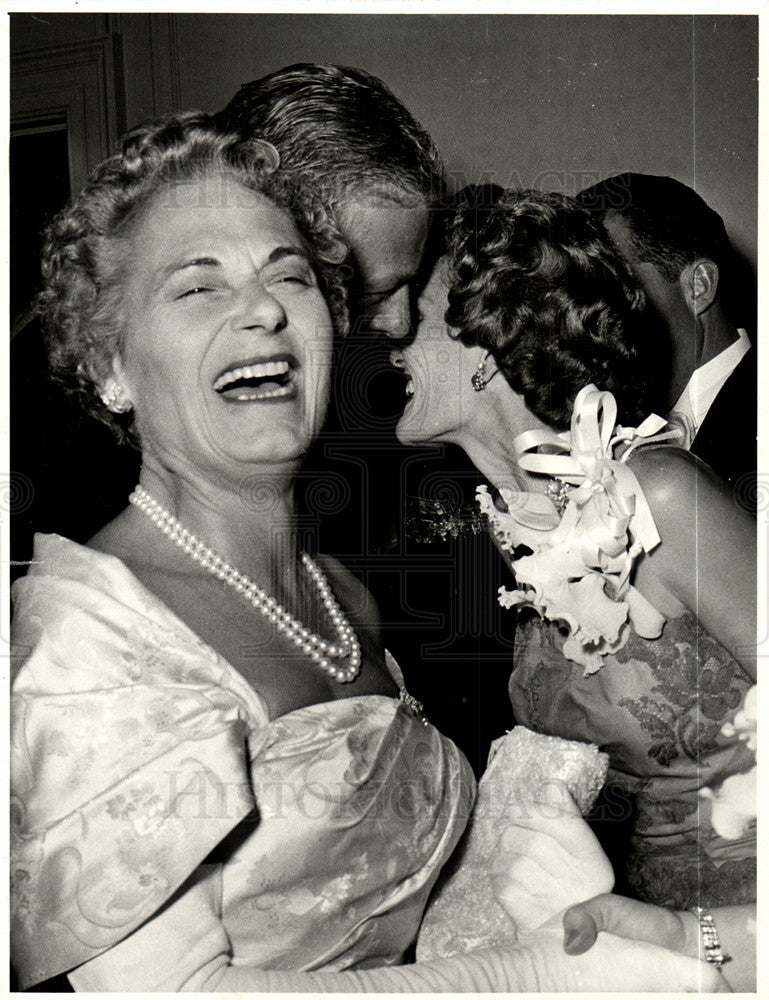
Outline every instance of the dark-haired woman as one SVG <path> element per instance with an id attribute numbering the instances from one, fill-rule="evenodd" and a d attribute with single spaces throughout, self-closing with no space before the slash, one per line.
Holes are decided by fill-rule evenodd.
<path id="1" fill-rule="evenodd" d="M 690 907 L 711 908 L 725 944 L 747 961 L 732 964 L 733 986 L 750 982 L 751 907 L 740 905 L 755 901 L 755 822 L 722 836 L 711 820 L 710 804 L 699 793 L 751 768 L 754 756 L 731 725 L 755 679 L 755 523 L 710 470 L 676 444 L 676 429 L 649 415 L 643 294 L 597 222 L 571 199 L 553 194 L 506 192 L 491 209 L 460 208 L 448 225 L 448 247 L 420 301 L 421 321 L 414 342 L 392 359 L 407 374 L 409 399 L 397 431 L 402 443 L 448 441 L 461 445 L 495 489 L 496 497 L 483 488 L 479 497 L 497 541 L 515 571 L 518 589 L 500 594 L 502 604 L 533 607 L 539 615 L 521 616 L 510 688 L 517 721 L 538 732 L 597 744 L 610 754 L 610 780 L 623 796 L 616 810 L 634 809 L 633 838 L 620 877 L 642 901 L 675 908 L 650 923 L 671 942 L 688 927 L 690 943 L 698 940 Z"/>

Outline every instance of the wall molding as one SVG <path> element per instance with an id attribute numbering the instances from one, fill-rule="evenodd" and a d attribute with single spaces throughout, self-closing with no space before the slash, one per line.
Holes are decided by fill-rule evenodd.
<path id="1" fill-rule="evenodd" d="M 167 114 L 182 111 L 180 49 L 177 16 L 173 14 L 150 14 L 151 63 L 155 114 Z"/>
<path id="2" fill-rule="evenodd" d="M 120 104 L 122 90 L 116 80 L 116 56 L 119 60 L 115 36 L 103 35 L 92 39 L 16 52 L 10 59 L 11 126 L 29 124 L 52 117 L 63 116 L 67 122 L 71 188 L 78 191 L 83 185 L 89 172 L 111 152 L 116 142 L 121 125 Z"/>

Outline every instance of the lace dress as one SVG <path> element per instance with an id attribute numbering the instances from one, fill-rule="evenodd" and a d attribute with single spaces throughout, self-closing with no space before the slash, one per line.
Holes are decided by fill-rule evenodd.
<path id="1" fill-rule="evenodd" d="M 748 771 L 754 758 L 744 741 L 721 734 L 721 725 L 735 716 L 752 682 L 737 661 L 701 627 L 696 618 L 689 613 L 666 622 L 661 637 L 650 641 L 632 633 L 623 649 L 606 657 L 599 671 L 586 677 L 582 665 L 567 660 L 562 653 L 564 638 L 556 624 L 536 618 L 519 621 L 510 690 L 516 721 L 538 732 L 594 743 L 609 754 L 608 788 L 602 807 L 607 826 L 629 819 L 633 826 L 629 854 L 619 875 L 638 897 L 649 902 L 681 908 L 707 904 L 713 906 L 755 901 L 756 851 L 755 823 L 741 838 L 725 840 L 712 829 L 710 803 L 697 796 L 700 788 L 716 785 L 732 774 Z"/>
<path id="2" fill-rule="evenodd" d="M 144 989 L 178 990 L 215 953 L 224 949 L 232 963 L 276 970 L 347 970 L 399 964 L 415 937 L 429 891 L 465 826 L 474 793 L 474 778 L 460 751 L 409 707 L 409 697 L 359 696 L 308 706 L 271 720 L 260 694 L 133 577 L 121 561 L 56 536 L 37 536 L 32 571 L 15 586 L 17 654 L 24 660 L 12 693 L 11 917 L 12 957 L 24 988 L 97 958 L 137 930 L 165 904 L 214 880 L 218 902 L 215 915 L 202 906 L 186 917 L 180 940 L 153 941 L 154 957 L 134 956 Z"/>

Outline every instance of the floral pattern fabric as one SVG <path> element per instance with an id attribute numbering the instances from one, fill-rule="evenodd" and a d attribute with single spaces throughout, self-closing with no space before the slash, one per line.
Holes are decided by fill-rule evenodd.
<path id="1" fill-rule="evenodd" d="M 31 573 L 15 585 L 15 651 L 21 663 L 12 690 L 12 850 L 11 863 L 12 955 L 23 989 L 90 960 L 130 934 L 195 877 L 201 864 L 221 866 L 221 920 L 230 941 L 232 961 L 272 969 L 349 969 L 398 963 L 415 936 L 430 889 L 465 826 L 475 787 L 469 766 L 455 746 L 396 699 L 378 695 L 351 697 L 303 708 L 271 721 L 259 693 L 134 578 L 121 561 L 55 536 L 38 536 Z"/>
<path id="2" fill-rule="evenodd" d="M 633 811 L 633 832 L 623 878 L 639 897 L 650 902 L 684 908 L 696 905 L 722 905 L 755 900 L 755 823 L 741 837 L 726 840 L 713 829 L 710 801 L 699 796 L 700 788 L 716 786 L 730 776 L 748 771 L 755 761 L 745 742 L 721 731 L 723 723 L 734 719 L 752 682 L 735 659 L 706 632 L 691 613 L 666 621 L 661 638 L 650 641 L 632 633 L 623 649 L 606 657 L 602 670 L 589 676 L 562 655 L 564 638 L 556 624 L 533 618 L 519 623 L 510 689 L 516 721 L 543 733 L 595 743 L 610 755 L 609 783 L 616 792 L 615 807 Z"/>

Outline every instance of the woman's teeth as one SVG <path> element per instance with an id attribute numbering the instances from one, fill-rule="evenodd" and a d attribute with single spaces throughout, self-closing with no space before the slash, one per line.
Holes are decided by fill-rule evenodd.
<path id="1" fill-rule="evenodd" d="M 414 388 L 412 380 L 409 377 L 406 384 L 405 392 L 408 397 L 412 397 L 414 394 Z"/>
<path id="2" fill-rule="evenodd" d="M 221 391 L 237 381 L 245 379 L 259 379 L 279 375 L 284 376 L 289 372 L 290 367 L 287 361 L 274 361 L 234 368 L 221 375 L 214 383 L 213 388 L 217 391 Z"/>
<path id="3" fill-rule="evenodd" d="M 290 395 L 293 391 L 292 386 L 283 386 L 272 389 L 265 387 L 258 387 L 248 391 L 241 391 L 231 397 L 239 401 L 245 401 L 271 398 Z"/>
<path id="4" fill-rule="evenodd" d="M 217 392 L 237 401 L 247 401 L 293 395 L 294 389 L 291 378 L 291 366 L 287 360 L 274 360 L 250 365 L 236 367 L 225 372 L 215 380 L 213 387 Z"/>

